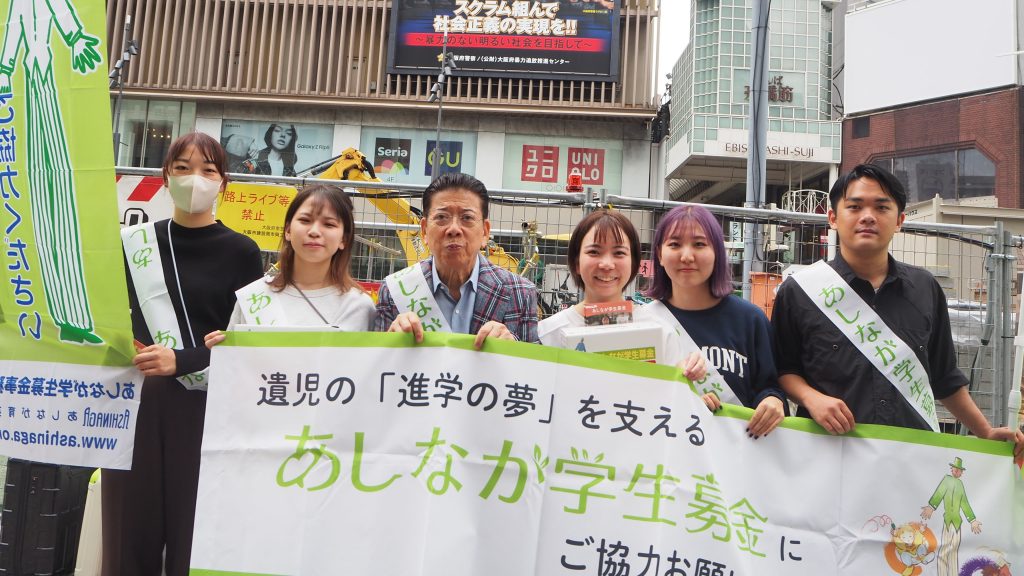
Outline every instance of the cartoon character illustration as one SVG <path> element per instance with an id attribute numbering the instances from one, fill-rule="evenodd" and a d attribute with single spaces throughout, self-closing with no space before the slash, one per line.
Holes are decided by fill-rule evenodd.
<path id="1" fill-rule="evenodd" d="M 961 540 L 962 515 L 969 522 L 973 533 L 980 534 L 982 523 L 977 520 L 968 500 L 963 482 L 961 477 L 965 470 L 962 459 L 957 456 L 950 465 L 950 474 L 945 476 L 940 482 L 926 506 L 922 507 L 921 518 L 927 522 L 941 503 L 943 507 L 942 539 L 938 551 L 938 576 L 959 576 L 958 554 Z"/>
<path id="2" fill-rule="evenodd" d="M 937 540 L 935 534 L 922 522 L 907 522 L 897 526 L 889 516 L 883 514 L 869 519 L 864 526 L 864 530 L 870 533 L 888 532 L 889 540 L 884 547 L 884 557 L 890 569 L 901 576 L 922 576 L 925 565 L 930 563 L 935 559 L 937 547 Z"/>
<path id="3" fill-rule="evenodd" d="M 919 574 L 922 570 L 915 568 L 932 562 L 935 558 L 936 542 L 934 536 L 924 523 L 908 522 L 897 527 L 894 523 L 891 530 L 892 540 L 890 544 L 893 550 L 893 554 L 905 568 L 899 573 L 903 576 L 913 576 L 915 572 Z"/>
<path id="4" fill-rule="evenodd" d="M 6 31 L 0 56 L 0 94 L 10 95 L 19 49 L 24 45 L 23 72 L 20 76 L 25 85 L 29 194 L 42 281 L 50 315 L 59 330 L 59 340 L 83 344 L 99 344 L 104 341 L 95 333 L 86 291 L 73 176 L 53 70 L 51 39 L 55 26 L 62 42 L 70 49 L 73 69 L 84 75 L 92 72 L 102 60 L 98 50 L 100 39 L 85 32 L 75 9 L 68 0 L 10 0 Z"/>

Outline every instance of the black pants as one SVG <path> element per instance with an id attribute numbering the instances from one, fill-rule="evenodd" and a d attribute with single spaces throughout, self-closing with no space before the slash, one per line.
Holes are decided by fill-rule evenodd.
<path id="1" fill-rule="evenodd" d="M 128 471 L 103 469 L 102 474 L 103 576 L 160 576 L 166 545 L 166 575 L 171 576 L 188 575 L 196 505 L 202 436 L 207 395 L 206 391 L 189 391 L 171 377 L 148 377 L 143 384 L 135 434 L 135 444 L 132 469 Z"/>

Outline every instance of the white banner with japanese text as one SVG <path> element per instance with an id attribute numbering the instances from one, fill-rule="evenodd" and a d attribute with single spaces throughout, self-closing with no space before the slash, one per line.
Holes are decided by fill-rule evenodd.
<path id="1" fill-rule="evenodd" d="M 472 336 L 428 333 L 423 344 L 413 346 L 406 334 L 233 333 L 213 352 L 212 379 L 227 384 L 209 389 L 191 575 L 324 575 L 347 574 L 458 575 L 597 574 L 659 576 L 934 574 L 982 574 L 1024 564 L 1024 485 L 1008 444 L 863 424 L 849 437 L 830 437 L 808 420 L 794 418 L 758 441 L 744 432 L 751 410 L 730 406 L 712 416 L 673 368 L 514 342 L 488 341 L 483 351 L 472 350 Z"/>
<path id="2" fill-rule="evenodd" d="M 53 362 L 5 361 L 0 372 L 0 454 L 33 461 L 118 469 L 131 468 L 135 426 L 141 390 L 136 383 L 140 379 L 135 368 L 104 367 Z"/>

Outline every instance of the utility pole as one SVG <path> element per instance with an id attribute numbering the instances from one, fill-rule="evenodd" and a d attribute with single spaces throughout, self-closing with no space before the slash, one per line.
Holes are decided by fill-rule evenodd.
<path id="1" fill-rule="evenodd" d="M 752 63 L 750 77 L 750 104 L 746 199 L 743 207 L 752 208 L 759 208 L 763 206 L 765 198 L 767 117 L 768 113 L 767 85 L 768 69 L 768 28 L 770 0 L 753 0 L 752 23 Z M 751 290 L 750 276 L 756 255 L 755 225 L 751 223 L 744 223 L 743 228 L 744 249 L 743 260 L 743 294 L 745 299 L 749 299 Z"/>
<path id="2" fill-rule="evenodd" d="M 111 89 L 118 87 L 118 94 L 115 101 L 114 126 L 113 140 L 114 162 L 117 163 L 120 146 L 119 120 L 123 98 L 123 78 L 132 57 L 138 55 L 139 51 L 138 43 L 134 39 L 130 39 L 132 15 L 126 15 L 123 37 L 123 46 L 121 58 L 117 60 L 109 75 Z"/>
<path id="3" fill-rule="evenodd" d="M 447 51 L 448 31 L 446 27 L 443 35 L 442 52 L 440 59 L 440 72 L 437 77 L 437 81 L 432 86 L 427 103 L 438 102 L 436 134 L 435 144 L 432 157 L 431 176 L 432 181 L 438 177 L 440 169 L 442 119 L 443 115 L 443 98 L 447 77 L 451 75 L 457 68 L 452 54 Z"/>

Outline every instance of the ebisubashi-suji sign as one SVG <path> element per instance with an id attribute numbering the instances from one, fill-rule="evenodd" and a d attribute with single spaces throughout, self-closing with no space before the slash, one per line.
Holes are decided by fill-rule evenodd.
<path id="1" fill-rule="evenodd" d="M 425 73 L 437 70 L 444 42 L 444 32 L 448 31 L 447 46 L 458 66 L 458 75 L 617 81 L 619 69 L 619 0 L 566 0 L 546 2 L 527 0 L 448 0 L 436 1 L 412 0 L 393 2 L 388 58 L 388 73 Z"/>

